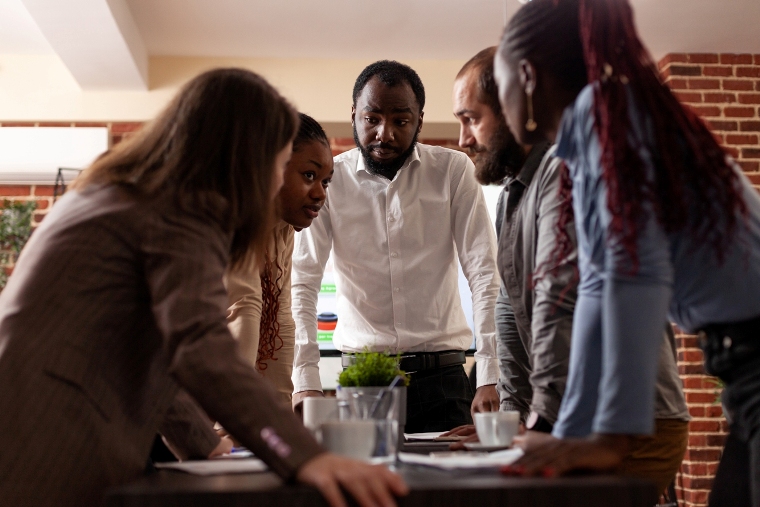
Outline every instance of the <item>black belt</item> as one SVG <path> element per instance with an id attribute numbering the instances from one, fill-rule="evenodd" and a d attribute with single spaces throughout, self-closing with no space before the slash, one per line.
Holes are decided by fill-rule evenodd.
<path id="1" fill-rule="evenodd" d="M 703 327 L 698 333 L 700 345 L 705 355 L 705 369 L 709 374 L 720 377 L 728 381 L 737 374 L 742 367 L 760 358 L 760 316 L 740 322 L 721 324 L 711 324 Z"/>
<path id="2" fill-rule="evenodd" d="M 401 355 L 399 368 L 406 373 L 410 373 L 456 365 L 460 365 L 466 362 L 465 351 L 440 351 L 442 352 L 422 353 L 410 353 Z M 342 367 L 345 368 L 355 363 L 355 354 L 342 354 L 341 363 Z"/>

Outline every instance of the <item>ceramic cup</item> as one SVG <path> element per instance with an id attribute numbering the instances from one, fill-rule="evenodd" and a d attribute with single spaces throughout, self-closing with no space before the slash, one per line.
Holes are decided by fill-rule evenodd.
<path id="1" fill-rule="evenodd" d="M 303 400 L 303 422 L 304 426 L 315 433 L 324 422 L 338 419 L 338 402 L 336 398 L 326 397 L 308 397 Z"/>
<path id="2" fill-rule="evenodd" d="M 319 431 L 322 445 L 330 451 L 338 454 L 356 459 L 367 459 L 371 457 L 375 448 L 376 430 L 375 420 L 345 420 L 343 421 L 328 421 L 322 424 Z"/>
<path id="3" fill-rule="evenodd" d="M 474 421 L 478 437 L 481 443 L 486 446 L 508 446 L 512 444 L 513 437 L 518 433 L 520 419 L 520 415 L 518 411 L 492 412 L 478 413 L 474 414 Z"/>

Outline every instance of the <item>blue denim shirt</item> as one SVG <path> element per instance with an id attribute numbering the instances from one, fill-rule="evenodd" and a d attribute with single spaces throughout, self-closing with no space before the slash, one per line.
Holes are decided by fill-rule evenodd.
<path id="1" fill-rule="evenodd" d="M 652 212 L 651 204 L 643 203 L 646 217 L 639 231 L 637 249 L 640 266 L 637 272 L 631 273 L 630 257 L 618 241 L 608 235 L 611 216 L 607 206 L 606 189 L 600 160 L 601 148 L 594 128 L 593 85 L 588 85 L 564 112 L 557 140 L 557 155 L 565 160 L 573 180 L 573 205 L 575 213 L 581 278 L 574 322 L 568 385 L 554 433 L 558 437 L 585 436 L 593 432 L 615 434 L 650 434 L 653 429 L 653 397 L 662 324 L 668 317 L 685 330 L 693 331 L 707 324 L 739 321 L 760 315 L 760 197 L 738 167 L 742 194 L 748 209 L 748 218 L 739 217 L 739 224 L 723 263 L 719 262 L 711 245 L 695 243 L 686 230 L 667 235 Z M 630 143 L 637 147 L 641 159 L 651 176 L 653 140 L 647 117 L 636 105 L 633 95 L 629 93 Z"/>

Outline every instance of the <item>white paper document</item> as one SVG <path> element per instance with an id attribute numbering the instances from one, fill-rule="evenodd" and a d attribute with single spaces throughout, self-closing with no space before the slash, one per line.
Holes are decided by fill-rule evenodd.
<path id="1" fill-rule="evenodd" d="M 399 452 L 399 460 L 405 463 L 431 466 L 447 470 L 481 468 L 490 468 L 503 466 L 512 464 L 524 454 L 522 450 L 517 448 L 489 453 L 469 453 L 465 452 L 438 454 L 426 455 L 411 453 Z"/>
<path id="2" fill-rule="evenodd" d="M 267 465 L 258 458 L 221 458 L 221 459 L 160 463 L 155 464 L 156 468 L 177 470 L 192 474 L 205 476 L 226 474 L 264 472 L 268 469 Z"/>

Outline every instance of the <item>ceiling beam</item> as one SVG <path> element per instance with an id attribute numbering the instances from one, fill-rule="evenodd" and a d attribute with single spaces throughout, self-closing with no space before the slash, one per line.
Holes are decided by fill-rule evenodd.
<path id="1" fill-rule="evenodd" d="M 72 0 L 52 2 L 48 0 L 21 0 L 51 46 L 66 66 L 83 90 L 148 90 L 148 55 L 139 31 L 125 0 Z"/>

